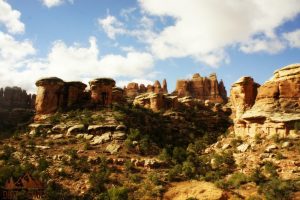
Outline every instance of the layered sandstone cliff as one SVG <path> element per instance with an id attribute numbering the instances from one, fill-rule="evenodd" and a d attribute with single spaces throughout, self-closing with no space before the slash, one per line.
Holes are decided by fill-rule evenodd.
<path id="1" fill-rule="evenodd" d="M 254 136 L 257 134 L 263 134 L 269 136 L 275 135 L 276 134 L 281 137 L 286 137 L 296 134 L 295 123 L 300 120 L 300 64 L 292 64 L 275 71 L 271 79 L 258 88 L 257 84 L 255 84 L 251 78 L 244 78 L 233 85 L 230 98 L 233 108 L 236 112 L 235 124 L 234 125 L 236 134 L 243 136 L 247 135 Z M 253 101 L 256 91 L 257 89 L 257 95 L 254 103 Z"/>
<path id="2" fill-rule="evenodd" d="M 178 80 L 176 84 L 176 90 L 172 93 L 180 98 L 181 97 L 190 96 L 197 99 L 205 101 L 205 100 L 209 100 L 212 102 L 218 103 L 222 103 L 227 102 L 227 93 L 222 80 L 218 83 L 217 77 L 215 73 L 212 74 L 208 77 L 201 77 L 200 74 L 196 73 L 197 74 L 194 74 L 191 80 Z"/>

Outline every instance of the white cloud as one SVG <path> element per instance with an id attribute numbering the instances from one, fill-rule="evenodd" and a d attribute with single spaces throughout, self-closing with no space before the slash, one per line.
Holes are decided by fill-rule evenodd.
<path id="1" fill-rule="evenodd" d="M 8 32 L 13 34 L 22 33 L 25 31 L 25 26 L 20 20 L 21 13 L 19 11 L 15 10 L 13 10 L 11 6 L 4 0 L 0 0 L 0 24 L 2 24 L 7 28 Z"/>
<path id="2" fill-rule="evenodd" d="M 300 48 L 300 29 L 299 29 L 295 30 L 295 31 L 283 34 L 283 36 L 288 42 L 290 47 L 296 48 Z"/>
<path id="3" fill-rule="evenodd" d="M 43 4 L 49 8 L 61 5 L 65 2 L 67 1 L 72 4 L 74 3 L 74 0 L 42 0 Z"/>
<path id="4" fill-rule="evenodd" d="M 214 66 L 229 59 L 224 53 L 227 47 L 238 45 L 242 45 L 241 50 L 249 53 L 266 51 L 270 53 L 278 52 L 284 48 L 284 44 L 279 44 L 282 42 L 276 32 L 277 28 L 287 21 L 294 19 L 300 11 L 300 5 L 298 0 L 267 0 L 263 1 L 259 0 L 251 0 L 239 1 L 225 0 L 221 2 L 218 0 L 177 0 L 175 4 L 173 0 L 139 0 L 139 4 L 143 11 L 149 15 L 161 17 L 169 16 L 175 20 L 174 24 L 166 26 L 155 37 L 148 40 L 148 42 L 154 55 L 160 59 L 164 59 L 172 57 L 184 57 L 191 56 L 196 59 Z"/>
<path id="5" fill-rule="evenodd" d="M 124 27 L 123 23 L 120 22 L 116 17 L 109 15 L 106 18 L 102 19 L 98 19 L 98 22 L 99 24 L 104 30 L 108 36 L 109 38 L 114 39 L 117 34 L 124 34 L 126 33 L 126 29 Z"/>
<path id="6" fill-rule="evenodd" d="M 9 49 L 0 56 L 6 59 L 1 59 L 0 64 L 0 87 L 8 85 L 16 85 L 26 89 L 34 93 L 35 89 L 34 83 L 38 79 L 47 76 L 56 76 L 64 80 L 69 81 L 77 80 L 80 81 L 86 81 L 99 77 L 110 77 L 115 78 L 126 77 L 130 78 L 143 77 L 147 77 L 148 72 L 153 68 L 153 58 L 150 54 L 142 52 L 129 52 L 125 55 L 120 55 L 110 54 L 99 57 L 99 51 L 96 39 L 92 36 L 87 47 L 75 44 L 68 46 L 62 41 L 55 41 L 49 53 L 46 58 L 28 59 L 28 56 L 33 54 L 35 52 L 29 41 L 17 42 L 13 40 L 11 47 L 12 48 L 15 43 L 18 44 L 19 49 L 18 53 L 13 54 Z M 11 58 L 19 58 L 14 62 L 10 62 Z M 26 50 L 28 52 L 21 54 L 22 50 Z M 29 52 L 30 46 L 32 48 Z M 19 66 L 18 68 L 14 66 Z"/>
<path id="7" fill-rule="evenodd" d="M 240 50 L 246 53 L 265 52 L 272 54 L 278 53 L 279 52 L 285 49 L 286 46 L 284 41 L 276 38 L 277 39 L 256 39 L 250 40 L 245 43 L 241 45 Z"/>

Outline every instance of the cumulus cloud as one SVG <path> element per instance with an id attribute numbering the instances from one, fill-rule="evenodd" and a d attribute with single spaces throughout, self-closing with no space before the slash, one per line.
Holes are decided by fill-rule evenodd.
<path id="1" fill-rule="evenodd" d="M 134 37 L 138 39 L 139 41 L 143 42 L 150 43 L 156 35 L 157 34 L 153 31 L 154 25 L 154 21 L 148 17 L 147 16 L 143 16 L 139 19 L 135 19 L 134 22 L 136 27 L 132 29 L 127 28 L 123 22 L 118 19 L 114 16 L 110 15 L 107 15 L 106 18 L 100 19 L 98 19 L 98 23 L 101 28 L 102 28 L 109 38 L 115 40 L 117 36 L 125 35 Z M 126 16 L 125 19 L 127 18 Z"/>
<path id="2" fill-rule="evenodd" d="M 117 34 L 124 34 L 126 33 L 126 29 L 124 27 L 123 23 L 119 21 L 116 17 L 109 15 L 106 18 L 102 19 L 98 19 L 98 22 L 99 24 L 104 30 L 108 36 L 109 38 L 114 39 Z"/>
<path id="3" fill-rule="evenodd" d="M 283 36 L 288 42 L 290 47 L 296 48 L 300 48 L 300 29 L 298 29 L 296 30 L 291 32 L 285 33 L 284 32 Z"/>
<path id="4" fill-rule="evenodd" d="M 240 50 L 246 53 L 265 52 L 269 52 L 267 53 L 273 54 L 277 53 L 285 49 L 286 46 L 284 41 L 276 38 L 277 39 L 256 39 L 250 40 L 245 43 L 241 45 Z"/>
<path id="5" fill-rule="evenodd" d="M 177 0 L 175 4 L 173 0 L 139 0 L 140 6 L 144 12 L 151 16 L 166 17 L 171 17 L 175 20 L 174 24 L 169 25 L 163 28 L 155 37 L 150 40 L 149 44 L 153 53 L 157 58 L 162 59 L 173 57 L 184 57 L 191 56 L 196 59 L 211 65 L 215 66 L 225 61 L 228 61 L 228 57 L 224 54 L 227 47 L 238 45 L 242 51 L 249 53 L 260 52 L 276 53 L 283 49 L 284 45 L 275 30 L 287 21 L 294 19 L 300 11 L 300 5 L 298 0 L 267 0 L 263 1 L 259 0 L 253 0 L 237 1 L 225 0 L 221 2 L 218 0 Z"/>
<path id="6" fill-rule="evenodd" d="M 153 68 L 153 56 L 144 52 L 129 52 L 124 55 L 119 55 L 111 54 L 100 56 L 96 39 L 91 36 L 88 46 L 83 46 L 78 44 L 74 44 L 68 47 L 63 41 L 58 41 L 54 42 L 50 52 L 45 58 L 35 58 L 28 59 L 28 56 L 33 54 L 35 51 L 28 41 L 20 42 L 22 43 L 13 40 L 10 45 L 12 49 L 17 42 L 21 53 L 23 49 L 27 49 L 27 53 L 20 54 L 16 53 L 13 56 L 9 49 L 0 56 L 7 59 L 1 59 L 0 64 L 1 68 L 0 75 L 0 86 L 13 85 L 21 86 L 29 91 L 34 92 L 35 90 L 34 82 L 41 77 L 50 76 L 56 76 L 68 81 L 77 80 L 86 81 L 99 77 L 110 77 L 117 78 L 124 77 L 131 78 L 142 77 L 147 77 L 147 73 Z M 9 62 L 11 58 L 19 58 L 13 63 Z M 22 68 L 18 68 L 15 66 L 22 66 Z M 28 50 L 32 47 L 31 51 Z"/>
<path id="7" fill-rule="evenodd" d="M 21 13 L 19 11 L 15 10 L 13 10 L 11 6 L 4 0 L 0 0 L 0 24 L 2 24 L 5 26 L 9 33 L 15 34 L 19 33 L 23 33 L 25 30 L 25 26 L 20 20 Z"/>
<path id="8" fill-rule="evenodd" d="M 49 8 L 61 5 L 62 4 L 67 1 L 68 2 L 72 4 L 74 3 L 74 0 L 42 0 L 43 4 Z"/>

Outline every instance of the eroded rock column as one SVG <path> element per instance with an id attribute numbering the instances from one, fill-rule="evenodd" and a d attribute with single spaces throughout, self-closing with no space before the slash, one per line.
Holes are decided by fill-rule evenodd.
<path id="1" fill-rule="evenodd" d="M 113 79 L 107 78 L 97 78 L 99 79 L 95 79 L 89 82 L 90 86 L 91 94 L 91 99 L 92 103 L 102 105 L 108 105 L 112 104 L 112 90 L 115 85 L 115 81 Z"/>
<path id="2" fill-rule="evenodd" d="M 48 114 L 55 113 L 63 103 L 63 95 L 64 81 L 60 79 L 55 77 L 50 77 L 52 78 L 47 78 L 41 79 L 36 82 L 37 89 L 37 93 L 35 105 L 37 115 Z"/>

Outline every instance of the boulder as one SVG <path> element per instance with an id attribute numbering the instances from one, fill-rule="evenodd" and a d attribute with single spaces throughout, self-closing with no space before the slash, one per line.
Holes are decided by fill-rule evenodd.
<path id="1" fill-rule="evenodd" d="M 68 125 L 62 124 L 57 124 L 59 125 L 55 125 L 52 129 L 53 133 L 54 132 L 60 133 L 65 131 L 65 129 L 66 131 L 68 127 L 66 126 Z"/>
<path id="2" fill-rule="evenodd" d="M 267 146 L 264 152 L 269 153 L 270 153 L 274 150 L 279 148 L 278 147 L 276 144 L 272 144 L 272 145 Z"/>
<path id="3" fill-rule="evenodd" d="M 126 138 L 126 133 L 125 132 L 117 131 L 112 134 L 112 139 L 115 140 L 125 140 Z"/>
<path id="4" fill-rule="evenodd" d="M 237 147 L 237 150 L 241 152 L 245 152 L 249 147 L 250 145 L 246 143 L 242 144 Z"/>
<path id="5" fill-rule="evenodd" d="M 79 133 L 85 131 L 85 126 L 82 124 L 77 124 L 79 125 L 75 125 L 69 128 L 67 132 L 67 135 L 72 135 L 76 133 Z"/>
<path id="6" fill-rule="evenodd" d="M 108 132 L 106 133 L 105 133 L 100 136 L 95 136 L 92 140 L 90 144 L 92 145 L 96 145 L 101 144 L 106 142 L 111 141 L 111 134 L 112 133 Z"/>
<path id="7" fill-rule="evenodd" d="M 111 154 L 114 154 L 118 152 L 121 147 L 119 144 L 115 143 L 112 143 L 108 145 L 107 146 L 105 150 L 105 152 L 107 152 Z"/>

